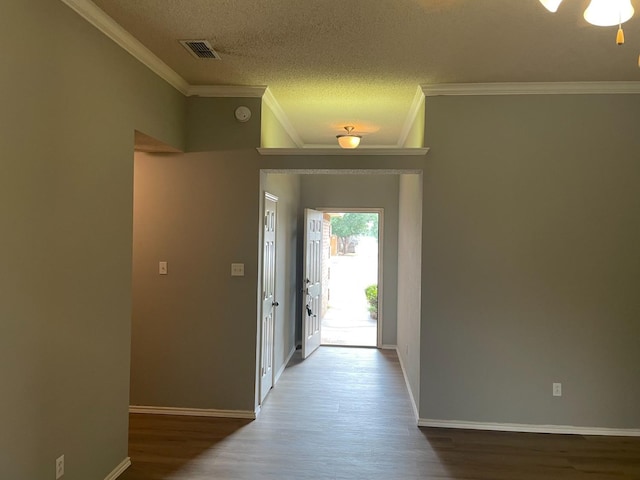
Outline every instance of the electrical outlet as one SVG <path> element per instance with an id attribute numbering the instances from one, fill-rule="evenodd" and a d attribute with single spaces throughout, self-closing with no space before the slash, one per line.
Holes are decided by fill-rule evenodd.
<path id="1" fill-rule="evenodd" d="M 64 474 L 64 455 L 62 455 L 56 459 L 56 480 L 60 479 Z"/>
<path id="2" fill-rule="evenodd" d="M 560 397 L 562 396 L 562 384 L 560 383 L 553 383 L 553 396 Z"/>
<path id="3" fill-rule="evenodd" d="M 244 266 L 246 266 L 242 263 L 232 263 L 231 266 L 231 276 L 244 276 Z"/>

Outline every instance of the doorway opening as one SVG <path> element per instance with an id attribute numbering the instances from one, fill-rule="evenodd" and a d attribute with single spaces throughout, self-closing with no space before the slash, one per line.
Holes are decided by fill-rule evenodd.
<path id="1" fill-rule="evenodd" d="M 321 311 L 321 345 L 372 347 L 378 347 L 379 327 L 381 307 L 380 256 L 382 251 L 380 247 L 382 210 L 341 210 L 323 210 L 323 248 L 322 275 L 323 287 Z"/>

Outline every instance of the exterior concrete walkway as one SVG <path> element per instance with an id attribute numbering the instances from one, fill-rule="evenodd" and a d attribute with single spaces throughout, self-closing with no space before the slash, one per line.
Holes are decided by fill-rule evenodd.
<path id="1" fill-rule="evenodd" d="M 329 308 L 322 320 L 321 331 L 321 344 L 326 345 L 377 346 L 377 320 L 371 318 L 364 290 L 369 285 L 378 283 L 378 251 L 376 239 L 368 237 L 361 238 L 354 254 L 334 256 L 330 259 Z"/>

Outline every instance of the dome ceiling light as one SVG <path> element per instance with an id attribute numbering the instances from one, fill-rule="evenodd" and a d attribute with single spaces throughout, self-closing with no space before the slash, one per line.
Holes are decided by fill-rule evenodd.
<path id="1" fill-rule="evenodd" d="M 354 149 L 358 147 L 360 143 L 362 137 L 351 133 L 355 128 L 352 126 L 345 126 L 346 134 L 337 135 L 336 137 L 338 141 L 339 146 L 344 149 Z"/>

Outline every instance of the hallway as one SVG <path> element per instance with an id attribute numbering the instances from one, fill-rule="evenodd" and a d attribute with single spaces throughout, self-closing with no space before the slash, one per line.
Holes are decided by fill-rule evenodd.
<path id="1" fill-rule="evenodd" d="M 392 351 L 337 347 L 322 347 L 303 363 L 298 350 L 267 399 L 256 421 L 146 415 L 131 415 L 130 434 L 130 451 L 132 466 L 120 478 L 124 480 L 284 479 L 393 478 L 398 472 L 398 463 L 410 460 L 399 456 L 401 450 L 407 449 L 411 458 L 418 452 L 409 445 L 422 437 L 417 428 L 396 354 Z"/>
<path id="2" fill-rule="evenodd" d="M 417 428 L 396 353 L 388 350 L 322 347 L 303 363 L 297 352 L 274 389 L 267 398 L 261 413 L 256 421 L 171 416 L 131 415 L 130 452 L 133 464 L 119 479 L 124 480 L 256 480 L 312 479 L 413 480 L 423 479 L 456 480 L 606 480 L 639 478 L 640 439 L 567 435 L 552 435 Z"/>

